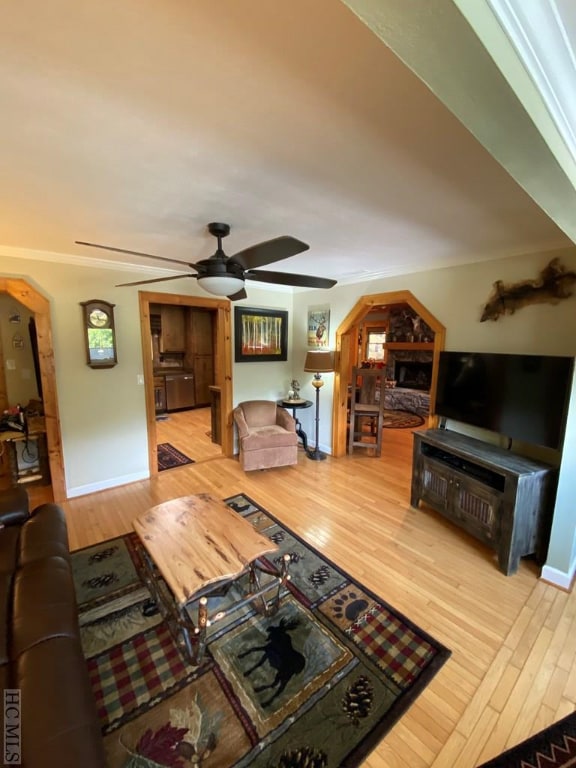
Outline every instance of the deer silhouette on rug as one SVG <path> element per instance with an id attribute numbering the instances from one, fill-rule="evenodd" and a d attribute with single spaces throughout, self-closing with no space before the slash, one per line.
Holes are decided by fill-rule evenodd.
<path id="1" fill-rule="evenodd" d="M 261 666 L 267 661 L 269 665 L 276 673 L 273 681 L 266 685 L 254 686 L 254 692 L 259 693 L 266 690 L 278 688 L 268 700 L 261 702 L 263 707 L 268 707 L 282 692 L 292 678 L 304 670 L 306 663 L 305 657 L 293 647 L 289 632 L 297 628 L 301 624 L 297 619 L 287 620 L 282 618 L 279 625 L 272 625 L 267 629 L 268 639 L 266 644 L 254 647 L 240 654 L 238 658 L 244 658 L 253 653 L 261 652 L 261 657 L 253 666 L 244 673 L 244 677 L 249 677 L 251 673 Z"/>

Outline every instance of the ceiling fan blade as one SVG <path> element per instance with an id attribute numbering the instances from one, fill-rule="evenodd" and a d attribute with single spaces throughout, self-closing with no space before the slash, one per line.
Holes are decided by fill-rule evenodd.
<path id="1" fill-rule="evenodd" d="M 144 280 L 118 284 L 114 287 L 120 287 L 140 285 L 161 282 L 184 278 L 192 277 L 196 277 L 196 275 L 190 274 L 182 274 L 168 277 L 151 279 Z"/>
<path id="2" fill-rule="evenodd" d="M 247 298 L 247 294 L 245 289 L 243 287 L 242 289 L 234 294 L 228 296 L 227 298 L 231 301 L 235 301 Z"/>
<path id="3" fill-rule="evenodd" d="M 245 249 L 231 256 L 230 260 L 239 264 L 245 269 L 252 269 L 288 258 L 309 249 L 309 245 L 291 236 L 282 236 L 266 241 L 265 241 Z"/>
<path id="4" fill-rule="evenodd" d="M 76 244 L 92 247 L 115 252 L 151 258 L 162 261 L 181 264 L 184 264 L 196 269 L 195 265 L 178 259 L 168 258 L 146 253 L 98 244 L 81 241 L 75 241 Z"/>
<path id="5" fill-rule="evenodd" d="M 336 280 L 312 276 L 258 270 L 254 271 L 245 272 L 244 278 L 261 282 L 300 287 L 306 287 L 324 289 L 332 288 L 337 282 Z"/>

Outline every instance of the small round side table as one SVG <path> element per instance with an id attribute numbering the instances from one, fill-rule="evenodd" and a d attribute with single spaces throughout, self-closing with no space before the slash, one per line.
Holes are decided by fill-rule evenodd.
<path id="1" fill-rule="evenodd" d="M 313 402 L 309 400 L 299 400 L 293 401 L 281 399 L 276 401 L 276 404 L 281 407 L 292 410 L 292 415 L 296 423 L 296 432 L 302 441 L 303 446 L 306 452 L 308 451 L 307 442 L 307 436 L 302 427 L 301 423 L 295 414 L 297 410 L 309 408 L 313 405 Z"/>

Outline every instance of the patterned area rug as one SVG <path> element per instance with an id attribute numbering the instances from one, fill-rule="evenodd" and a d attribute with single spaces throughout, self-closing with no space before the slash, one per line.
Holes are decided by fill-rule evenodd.
<path id="1" fill-rule="evenodd" d="M 405 411 L 384 409 L 384 428 L 394 429 L 415 428 L 424 424 L 425 420 L 422 416 Z"/>
<path id="2" fill-rule="evenodd" d="M 488 762 L 483 764 L 480 768 L 574 768 L 576 764 L 576 713 L 572 713 L 546 729 Z"/>
<path id="3" fill-rule="evenodd" d="M 141 550 L 135 533 L 73 553 L 74 574 L 80 608 L 83 646 L 103 731 L 109 768 L 154 768 L 158 766 L 220 768 L 341 768 L 358 766 L 417 697 L 451 654 L 447 649 L 309 545 L 251 499 L 241 494 L 225 502 L 280 547 L 272 562 L 262 561 L 271 567 L 289 553 L 291 579 L 283 593 L 277 615 L 262 617 L 250 604 L 210 626 L 206 656 L 197 668 L 188 662 L 140 580 Z M 239 598 L 240 585 L 209 599 L 209 612 L 222 609 Z"/>
<path id="4" fill-rule="evenodd" d="M 175 448 L 169 443 L 162 443 L 157 445 L 158 466 L 158 470 L 161 471 L 193 463 L 195 463 L 193 459 L 190 458 Z"/>

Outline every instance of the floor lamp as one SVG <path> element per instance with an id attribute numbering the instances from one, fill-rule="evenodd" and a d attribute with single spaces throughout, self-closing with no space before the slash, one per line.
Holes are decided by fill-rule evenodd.
<path id="1" fill-rule="evenodd" d="M 320 388 L 325 384 L 320 374 L 334 372 L 334 353 L 331 351 L 318 351 L 307 351 L 304 368 L 305 371 L 315 373 L 312 383 L 316 390 L 315 434 L 315 447 L 313 451 L 307 451 L 307 457 L 313 460 L 324 460 L 327 456 L 319 448 L 319 396 Z"/>

